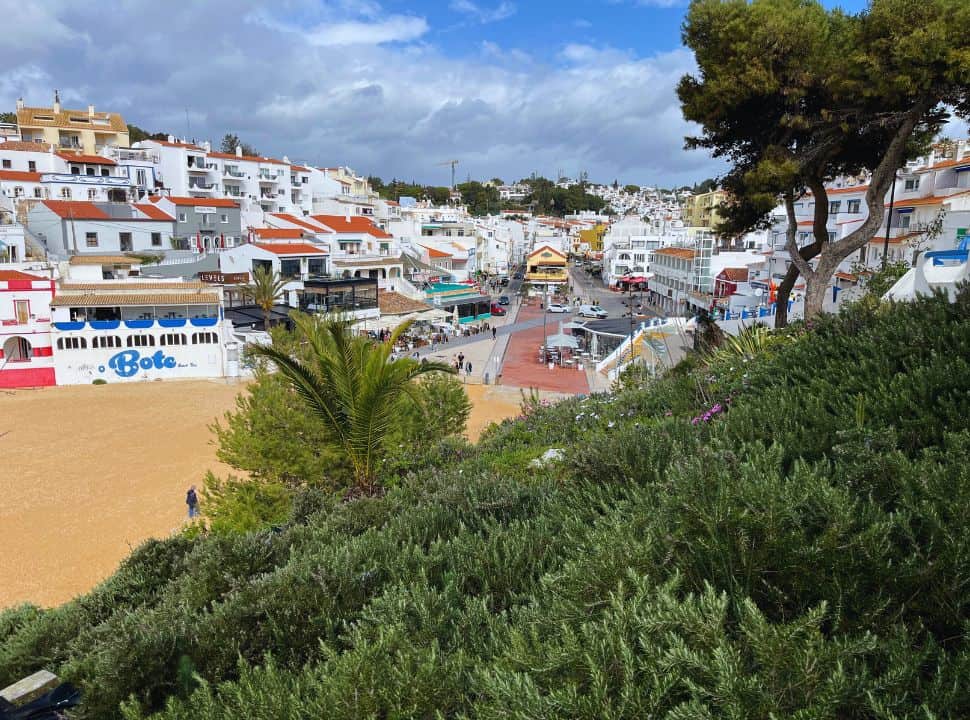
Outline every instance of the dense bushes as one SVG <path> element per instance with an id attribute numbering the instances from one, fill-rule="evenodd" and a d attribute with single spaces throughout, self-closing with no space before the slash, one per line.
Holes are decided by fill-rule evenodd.
<path id="1" fill-rule="evenodd" d="M 966 639 L 970 602 L 970 373 L 970 297 L 953 305 L 937 298 L 898 308 L 859 307 L 849 315 L 790 330 L 757 350 L 692 362 L 654 384 L 528 410 L 525 418 L 493 428 L 474 449 L 452 445 L 428 451 L 420 470 L 402 476 L 384 497 L 341 502 L 311 489 L 297 492 L 291 517 L 274 530 L 151 543 L 136 551 L 114 577 L 87 596 L 52 611 L 21 608 L 0 615 L 0 684 L 47 664 L 83 686 L 83 718 L 143 718 L 329 717 L 614 718 L 862 718 L 970 716 L 970 651 Z M 564 449 L 564 459 L 538 469 L 529 462 L 551 446 Z"/>

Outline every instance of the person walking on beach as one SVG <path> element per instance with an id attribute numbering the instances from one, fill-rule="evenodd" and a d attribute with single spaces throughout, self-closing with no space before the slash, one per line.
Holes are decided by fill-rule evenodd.
<path id="1" fill-rule="evenodd" d="M 496 340 L 497 336 L 497 328 L 492 327 L 492 333 L 493 341 Z"/>
<path id="2" fill-rule="evenodd" d="M 190 520 L 198 516 L 198 499 L 196 491 L 196 486 L 192 485 L 187 492 L 185 501 L 188 507 L 188 516 Z"/>

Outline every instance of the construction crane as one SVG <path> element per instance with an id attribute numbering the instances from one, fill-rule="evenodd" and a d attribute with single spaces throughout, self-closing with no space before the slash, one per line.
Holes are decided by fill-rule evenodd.
<path id="1" fill-rule="evenodd" d="M 451 165 L 451 190 L 454 191 L 455 187 L 455 168 L 459 163 L 460 161 L 456 159 L 442 162 L 436 164 L 436 166 L 442 166 Z"/>

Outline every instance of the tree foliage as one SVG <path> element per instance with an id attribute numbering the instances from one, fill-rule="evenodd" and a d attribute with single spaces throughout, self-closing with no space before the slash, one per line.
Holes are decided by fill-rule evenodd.
<path id="1" fill-rule="evenodd" d="M 128 124 L 127 127 L 129 135 L 129 143 L 135 143 L 144 140 L 166 140 L 169 134 L 161 132 L 152 133 L 137 126 L 132 124 Z"/>
<path id="2" fill-rule="evenodd" d="M 17 117 L 15 112 L 7 111 L 9 112 L 0 112 L 0 123 L 17 124 Z"/>
<path id="3" fill-rule="evenodd" d="M 274 271 L 270 268 L 265 266 L 259 266 L 252 273 L 252 281 L 241 288 L 242 293 L 263 310 L 264 316 L 263 329 L 269 331 L 271 315 L 273 308 L 282 294 L 287 283 Z"/>
<path id="4" fill-rule="evenodd" d="M 531 206 L 535 213 L 561 217 L 568 214 L 573 214 L 585 210 L 600 211 L 606 204 L 604 199 L 586 192 L 586 183 L 578 183 L 566 188 L 557 187 L 551 180 L 543 177 L 531 177 L 520 182 L 530 187 L 530 195 L 525 199 L 524 204 Z"/>
<path id="5" fill-rule="evenodd" d="M 472 216 L 483 216 L 497 213 L 501 210 L 502 204 L 497 187 L 493 185 L 487 185 L 477 181 L 471 181 L 457 184 L 456 188 L 461 194 L 463 203 Z"/>
<path id="6" fill-rule="evenodd" d="M 615 397 L 572 398 L 495 426 L 475 448 L 446 454 L 381 497 L 309 505 L 275 530 L 147 542 L 100 587 L 57 609 L 16 608 L 0 615 L 0 685 L 45 666 L 84 688 L 80 719 L 227 720 L 238 717 L 620 718 L 960 718 L 970 716 L 970 643 L 966 631 L 970 599 L 970 337 L 970 291 L 951 304 L 939 296 L 892 308 L 869 303 L 744 344 L 739 351 L 693 357 L 660 380 L 619 389 Z M 563 449 L 563 461 L 538 467 L 532 462 L 551 447 Z M 193 667 L 197 684 L 185 682 L 185 667 Z"/>
<path id="7" fill-rule="evenodd" d="M 226 133 L 223 137 L 220 143 L 220 151 L 224 153 L 235 154 L 237 148 L 241 148 L 241 151 L 244 156 L 259 156 L 258 151 L 251 145 L 242 141 L 239 136 L 233 133 Z"/>
<path id="8" fill-rule="evenodd" d="M 852 16 L 839 9 L 828 11 L 817 0 L 694 0 L 684 27 L 684 42 L 695 51 L 699 72 L 682 78 L 678 90 L 686 118 L 702 125 L 702 134 L 688 139 L 688 147 L 706 148 L 732 165 L 722 182 L 733 198 L 722 213 L 727 219 L 721 231 L 735 234 L 764 223 L 768 212 L 781 201 L 788 211 L 788 249 L 794 264 L 778 293 L 778 323 L 785 323 L 788 294 L 799 273 L 806 279 L 806 318 L 818 314 L 830 278 L 841 261 L 868 243 L 884 219 L 883 199 L 899 166 L 910 156 L 922 150 L 948 119 L 950 107 L 964 117 L 970 110 L 970 75 L 966 72 L 970 41 L 962 29 L 970 25 L 970 7 L 962 0 L 873 0 L 865 11 Z M 864 169 L 872 173 L 866 196 L 868 220 L 846 237 L 829 242 L 826 181 L 841 175 L 855 175 Z M 814 194 L 813 244 L 797 248 L 793 204 L 806 190 Z"/>

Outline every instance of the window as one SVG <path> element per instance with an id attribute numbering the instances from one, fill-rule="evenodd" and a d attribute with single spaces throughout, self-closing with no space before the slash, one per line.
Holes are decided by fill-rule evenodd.
<path id="1" fill-rule="evenodd" d="M 914 178 L 906 179 L 904 185 L 904 191 L 914 191 L 919 189 L 920 181 L 919 176 Z"/>
<path id="2" fill-rule="evenodd" d="M 76 175 L 80 175 L 80 168 L 76 166 L 71 166 L 71 174 Z"/>
<path id="3" fill-rule="evenodd" d="M 192 344 L 216 344 L 218 341 L 217 334 L 210 332 L 201 332 L 192 334 Z"/>
<path id="4" fill-rule="evenodd" d="M 280 276 L 284 278 L 296 277 L 300 276 L 300 259 L 282 259 L 280 263 Z"/>
<path id="5" fill-rule="evenodd" d="M 41 188 L 37 187 L 36 189 L 35 187 L 33 193 L 35 198 L 42 198 L 42 193 Z"/>
<path id="6" fill-rule="evenodd" d="M 911 214 L 904 214 L 899 216 L 898 221 L 898 227 L 902 229 L 906 229 L 910 227 L 911 218 Z"/>
<path id="7" fill-rule="evenodd" d="M 5 169 L 11 169 L 12 165 L 11 164 L 11 160 L 7 159 L 3 159 L 2 162 L 2 168 Z"/>
<path id="8" fill-rule="evenodd" d="M 830 201 L 829 206 L 829 214 L 835 214 L 840 213 L 841 201 Z"/>
<path id="9" fill-rule="evenodd" d="M 66 338 L 58 338 L 57 343 L 57 347 L 59 350 L 86 349 L 87 347 L 86 339 L 82 337 L 68 337 Z"/>
<path id="10" fill-rule="evenodd" d="M 24 196 L 24 188 L 22 187 L 15 187 L 14 190 L 14 196 L 15 198 L 19 198 Z"/>
<path id="11" fill-rule="evenodd" d="M 120 348 L 122 345 L 120 337 L 116 336 L 107 335 L 105 336 L 94 337 L 91 344 L 92 348 Z"/>
<path id="12" fill-rule="evenodd" d="M 96 197 L 97 192 L 96 189 L 89 189 L 88 188 L 87 193 L 88 200 L 94 200 Z"/>
<path id="13" fill-rule="evenodd" d="M 87 168 L 86 169 L 86 175 L 89 176 L 95 176 L 95 169 L 90 167 L 89 167 Z"/>
<path id="14" fill-rule="evenodd" d="M 120 232 L 119 235 L 119 243 L 121 251 L 125 252 L 129 252 L 133 250 L 132 233 L 128 232 Z"/>
<path id="15" fill-rule="evenodd" d="M 186 335 L 179 333 L 171 333 L 169 334 L 163 334 L 160 339 L 160 345 L 164 346 L 179 345 L 186 345 Z"/>
<path id="16" fill-rule="evenodd" d="M 98 236 L 96 232 L 87 232 L 85 235 L 85 241 L 86 247 L 98 247 Z"/>
<path id="17" fill-rule="evenodd" d="M 307 263 L 308 267 L 308 274 L 320 276 L 325 274 L 325 260 L 322 258 L 309 258 Z"/>
<path id="18" fill-rule="evenodd" d="M 147 347 L 155 345 L 154 337 L 150 335 L 135 335 L 127 337 L 127 347 Z"/>
<path id="19" fill-rule="evenodd" d="M 228 224 L 229 220 L 228 214 L 220 214 L 220 223 L 224 224 Z"/>
<path id="20" fill-rule="evenodd" d="M 860 209 L 861 201 L 859 200 L 849 200 L 847 204 L 847 213 L 859 213 Z"/>
<path id="21" fill-rule="evenodd" d="M 104 177 L 108 177 L 109 173 L 108 169 L 102 167 L 101 172 L 101 176 Z"/>
<path id="22" fill-rule="evenodd" d="M 836 233 L 833 231 L 829 231 L 828 234 L 828 238 L 829 242 L 833 242 L 835 241 Z"/>
<path id="23" fill-rule="evenodd" d="M 28 161 L 28 171 L 31 172 L 36 172 L 36 162 L 34 161 Z"/>
<path id="24" fill-rule="evenodd" d="M 153 232 L 151 235 L 151 243 L 152 247 L 161 247 L 162 241 L 161 233 Z"/>
<path id="25" fill-rule="evenodd" d="M 145 169 L 137 169 L 136 172 L 136 182 L 139 186 L 143 187 L 147 186 L 147 175 Z"/>
<path id="26" fill-rule="evenodd" d="M 61 198 L 64 199 L 70 200 L 72 196 L 71 189 L 69 188 L 62 188 L 60 194 Z"/>
<path id="27" fill-rule="evenodd" d="M 181 213 L 178 213 L 178 220 L 181 224 L 186 222 L 186 215 L 187 214 L 179 212 Z"/>

